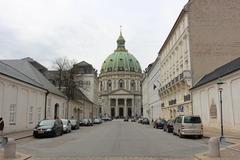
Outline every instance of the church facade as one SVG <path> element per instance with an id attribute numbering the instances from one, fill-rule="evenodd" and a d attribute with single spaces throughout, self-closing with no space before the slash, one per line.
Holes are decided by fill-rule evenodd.
<path id="1" fill-rule="evenodd" d="M 99 100 L 100 106 L 99 111 L 101 116 L 108 116 L 114 118 L 119 118 L 139 116 L 142 115 L 142 100 L 141 86 L 142 74 L 141 67 L 137 59 L 133 55 L 129 53 L 125 47 L 125 41 L 121 32 L 117 42 L 117 49 L 111 54 L 106 58 L 102 65 L 99 77 Z"/>

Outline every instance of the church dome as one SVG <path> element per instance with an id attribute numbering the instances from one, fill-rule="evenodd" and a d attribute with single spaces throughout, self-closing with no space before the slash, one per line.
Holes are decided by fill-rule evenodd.
<path id="1" fill-rule="evenodd" d="M 122 72 L 120 71 L 134 72 L 141 73 L 141 67 L 137 59 L 125 49 L 125 41 L 123 37 L 121 32 L 120 31 L 120 35 L 117 41 L 117 49 L 110 55 L 106 58 L 102 65 L 101 69 L 101 73 L 114 72 Z"/>

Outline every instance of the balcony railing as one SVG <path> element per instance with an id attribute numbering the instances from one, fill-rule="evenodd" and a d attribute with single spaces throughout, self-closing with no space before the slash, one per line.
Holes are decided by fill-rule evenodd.
<path id="1" fill-rule="evenodd" d="M 169 105 L 173 105 L 176 104 L 176 99 L 171 100 L 169 101 Z"/>
<path id="2" fill-rule="evenodd" d="M 173 79 L 168 83 L 164 86 L 160 88 L 159 93 L 160 91 L 160 94 L 166 90 L 167 89 L 173 86 L 179 82 L 180 82 L 186 79 L 190 79 L 191 77 L 191 72 L 190 70 L 186 70 L 184 71 L 176 77 Z"/>

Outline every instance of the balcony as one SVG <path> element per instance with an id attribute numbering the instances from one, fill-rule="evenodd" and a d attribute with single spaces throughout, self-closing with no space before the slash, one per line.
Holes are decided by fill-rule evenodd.
<path id="1" fill-rule="evenodd" d="M 184 80 L 191 79 L 191 72 L 190 70 L 186 70 L 184 71 L 180 74 L 174 78 L 168 83 L 164 86 L 159 89 L 159 94 L 160 96 L 163 92 L 172 87 L 180 82 L 183 82 Z"/>
<path id="2" fill-rule="evenodd" d="M 169 106 L 172 105 L 176 104 L 176 99 L 171 100 L 169 102 Z"/>

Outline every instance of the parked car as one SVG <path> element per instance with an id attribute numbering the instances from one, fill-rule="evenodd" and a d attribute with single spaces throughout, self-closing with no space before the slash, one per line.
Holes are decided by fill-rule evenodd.
<path id="1" fill-rule="evenodd" d="M 66 119 L 61 119 L 61 120 L 63 124 L 63 131 L 64 133 L 68 133 L 71 132 L 71 128 L 72 128 L 70 120 Z"/>
<path id="2" fill-rule="evenodd" d="M 90 126 L 90 122 L 89 119 L 86 118 L 82 120 L 83 126 Z"/>
<path id="3" fill-rule="evenodd" d="M 70 119 L 71 127 L 72 130 L 79 129 L 80 123 L 79 125 L 79 120 L 74 119 Z"/>
<path id="4" fill-rule="evenodd" d="M 89 125 L 92 126 L 93 126 L 93 122 L 91 118 L 87 119 L 89 120 Z"/>
<path id="5" fill-rule="evenodd" d="M 125 117 L 124 120 L 124 122 L 128 122 L 129 121 L 128 117 Z"/>
<path id="6" fill-rule="evenodd" d="M 138 121 L 138 123 L 142 123 L 143 119 L 144 118 L 139 118 Z"/>
<path id="7" fill-rule="evenodd" d="M 174 120 L 171 119 L 167 121 L 164 125 L 163 130 L 168 132 L 169 133 L 173 132 L 173 130 Z"/>
<path id="8" fill-rule="evenodd" d="M 63 134 L 63 125 L 61 120 L 60 119 L 56 119 L 54 120 L 43 120 L 39 122 L 33 130 L 33 136 L 37 138 L 38 137 L 46 137 L 44 136 L 49 137 L 58 136 Z"/>
<path id="9" fill-rule="evenodd" d="M 156 127 L 155 128 L 159 129 L 163 129 L 164 125 L 164 123 L 165 125 L 167 121 L 165 119 L 161 119 L 157 122 L 159 123 L 156 123 Z"/>
<path id="10" fill-rule="evenodd" d="M 146 124 L 149 125 L 150 123 L 149 119 L 147 118 L 143 118 L 142 123 L 142 124 Z"/>
<path id="11" fill-rule="evenodd" d="M 83 119 L 80 119 L 79 122 L 79 126 L 84 126 Z"/>
<path id="12" fill-rule="evenodd" d="M 197 137 L 202 138 L 203 134 L 203 127 L 202 122 L 200 116 L 179 116 L 175 118 L 173 130 L 173 134 L 176 134 L 181 138 L 185 136 L 199 136 Z"/>
<path id="13" fill-rule="evenodd" d="M 103 122 L 102 121 L 100 118 L 95 118 L 93 123 L 95 124 L 99 124 Z"/>
<path id="14" fill-rule="evenodd" d="M 113 120 L 109 117 L 103 117 L 102 120 L 105 121 L 111 121 Z"/>
<path id="15" fill-rule="evenodd" d="M 131 122 L 136 122 L 136 120 L 137 119 L 133 118 L 132 117 Z"/>

